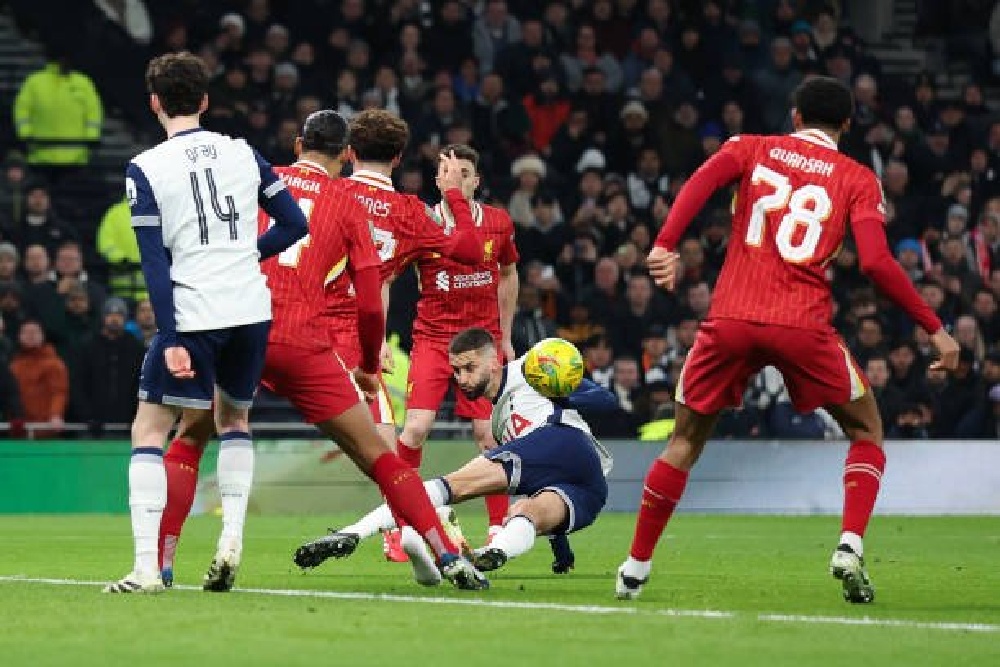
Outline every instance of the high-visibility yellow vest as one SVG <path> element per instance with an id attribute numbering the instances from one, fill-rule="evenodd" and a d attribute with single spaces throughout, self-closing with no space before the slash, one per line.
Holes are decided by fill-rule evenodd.
<path id="1" fill-rule="evenodd" d="M 83 165 L 89 162 L 89 146 L 83 142 L 99 140 L 104 116 L 101 101 L 91 79 L 81 72 L 62 70 L 56 63 L 49 63 L 42 69 L 29 75 L 20 88 L 14 103 L 14 121 L 18 137 L 28 144 L 27 160 L 30 165 Z M 54 140 L 64 142 L 57 144 L 45 143 Z"/>
<path id="2" fill-rule="evenodd" d="M 384 373 L 383 378 L 389 393 L 389 397 L 392 405 L 394 419 L 397 426 L 402 427 L 405 420 L 405 409 L 407 390 L 407 380 L 410 363 L 409 357 L 400 347 L 398 334 L 394 333 L 389 336 L 388 341 L 393 356 L 394 370 L 392 374 Z"/>
<path id="3" fill-rule="evenodd" d="M 649 422 L 639 427 L 639 432 L 640 440 L 645 441 L 666 441 L 672 434 L 675 428 L 675 419 L 660 419 Z"/>
<path id="4" fill-rule="evenodd" d="M 126 197 L 107 210 L 100 223 L 97 234 L 97 249 L 110 266 L 109 287 L 114 295 L 127 299 L 138 300 L 147 298 L 144 276 L 138 266 L 124 269 L 120 268 L 122 263 L 140 264 L 141 259 L 136 236 L 131 223 L 131 210 Z"/>

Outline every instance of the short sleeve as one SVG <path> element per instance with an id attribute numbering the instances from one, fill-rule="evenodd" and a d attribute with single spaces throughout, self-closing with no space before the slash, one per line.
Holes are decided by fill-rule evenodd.
<path id="1" fill-rule="evenodd" d="M 131 213 L 131 223 L 133 227 L 161 227 L 161 220 L 160 211 L 151 186 L 147 177 L 140 167 L 134 162 L 130 162 L 126 169 L 126 177 L 125 181 L 126 193 Z"/>
<path id="2" fill-rule="evenodd" d="M 756 141 L 757 137 L 753 135 L 734 135 L 722 144 L 718 152 L 732 156 L 737 161 L 741 172 L 747 171 L 748 156 L 752 155 L 753 151 L 753 147 Z"/>

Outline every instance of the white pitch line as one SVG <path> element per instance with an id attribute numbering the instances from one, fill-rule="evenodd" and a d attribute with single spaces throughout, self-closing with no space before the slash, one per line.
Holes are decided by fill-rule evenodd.
<path id="1" fill-rule="evenodd" d="M 650 609 L 632 606 L 578 605 L 541 602 L 524 602 L 475 598 L 428 597 L 408 595 L 298 589 L 235 588 L 232 592 L 270 596 L 366 601 L 396 602 L 509 609 L 552 611 L 591 615 L 651 615 L 681 618 L 696 618 L 712 620 L 729 620 L 746 616 L 763 623 L 827 624 L 849 626 L 872 626 L 959 632 L 1000 633 L 1000 625 L 981 623 L 957 622 L 938 622 L 888 618 L 824 616 L 739 612 L 735 611 L 684 609 Z M 0 582 L 39 584 L 61 586 L 104 586 L 107 582 L 53 578 L 38 578 L 19 575 L 0 576 Z M 176 585 L 172 590 L 189 591 L 202 591 L 198 586 Z"/>

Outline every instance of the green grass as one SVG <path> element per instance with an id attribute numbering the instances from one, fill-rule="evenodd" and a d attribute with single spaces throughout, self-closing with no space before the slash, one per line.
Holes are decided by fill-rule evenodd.
<path id="1" fill-rule="evenodd" d="M 250 517 L 240 587 L 352 592 L 636 609 L 631 614 L 364 600 L 279 596 L 248 593 L 223 595 L 177 590 L 156 597 L 102 596 L 98 588 L 0 581 L 0 665 L 365 665 L 588 665 L 614 662 L 617 666 L 654 665 L 981 665 L 1000 664 L 1000 633 L 901 626 L 866 626 L 761 620 L 760 613 L 1000 625 L 1000 525 L 995 518 L 877 518 L 867 544 L 871 572 L 879 593 L 874 606 L 848 606 L 825 568 L 839 524 L 831 517 L 678 516 L 657 555 L 653 579 L 640 600 L 623 604 L 613 599 L 613 574 L 630 542 L 633 516 L 607 514 L 593 527 L 573 537 L 578 568 L 565 578 L 550 575 L 548 545 L 540 540 L 534 552 L 494 574 L 489 592 L 469 594 L 443 587 L 429 591 L 410 583 L 408 567 L 383 562 L 378 539 L 368 542 L 348 561 L 330 562 L 305 576 L 291 566 L 290 554 L 301 541 L 318 535 L 330 522 L 312 517 Z M 128 521 L 125 516 L 0 516 L 0 575 L 108 581 L 123 575 L 132 563 Z M 192 519 L 179 551 L 178 584 L 197 585 L 212 553 L 218 520 L 207 517 Z M 665 609 L 733 611 L 727 618 L 676 617 L 658 613 Z M 482 535 L 482 518 L 467 512 L 462 521 L 468 536 Z"/>

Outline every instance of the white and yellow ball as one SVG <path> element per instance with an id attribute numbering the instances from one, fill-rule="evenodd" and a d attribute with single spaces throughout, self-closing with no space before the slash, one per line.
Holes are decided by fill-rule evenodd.
<path id="1" fill-rule="evenodd" d="M 581 352 L 570 342 L 560 338 L 546 338 L 531 348 L 524 357 L 523 366 L 523 374 L 527 383 L 539 393 L 549 398 L 560 398 L 568 396 L 580 385 L 584 375 L 584 364 Z"/>

